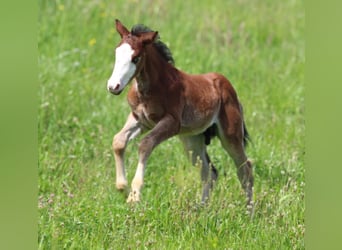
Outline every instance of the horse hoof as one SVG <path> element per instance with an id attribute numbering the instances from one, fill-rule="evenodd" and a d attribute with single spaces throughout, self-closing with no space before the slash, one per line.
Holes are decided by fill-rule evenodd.
<path id="1" fill-rule="evenodd" d="M 126 190 L 127 186 L 127 182 L 117 182 L 116 185 L 117 190 L 122 191 Z"/>
<path id="2" fill-rule="evenodd" d="M 128 203 L 133 203 L 140 202 L 140 193 L 136 191 L 131 191 L 129 194 L 129 195 L 126 201 Z"/>
<path id="3" fill-rule="evenodd" d="M 251 201 L 251 203 L 247 204 L 247 213 L 250 217 L 252 220 L 254 217 L 254 205 Z"/>

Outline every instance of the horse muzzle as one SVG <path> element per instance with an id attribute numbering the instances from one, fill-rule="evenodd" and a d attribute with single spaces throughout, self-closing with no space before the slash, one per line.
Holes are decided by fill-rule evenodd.
<path id="1" fill-rule="evenodd" d="M 122 86 L 118 83 L 119 84 L 108 84 L 107 88 L 110 93 L 115 95 L 119 95 L 122 91 L 124 89 L 120 87 Z"/>

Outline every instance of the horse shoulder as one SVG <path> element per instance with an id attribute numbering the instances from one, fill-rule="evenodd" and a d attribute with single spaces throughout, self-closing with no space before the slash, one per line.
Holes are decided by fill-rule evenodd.
<path id="1" fill-rule="evenodd" d="M 138 106 L 140 101 L 138 96 L 137 87 L 136 89 L 136 84 L 135 81 L 129 89 L 127 96 L 127 100 L 132 109 L 133 109 Z"/>

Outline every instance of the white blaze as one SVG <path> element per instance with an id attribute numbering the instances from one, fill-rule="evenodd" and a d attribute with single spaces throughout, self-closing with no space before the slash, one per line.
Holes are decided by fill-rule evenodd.
<path id="1" fill-rule="evenodd" d="M 112 75 L 111 76 L 107 83 L 107 89 L 111 92 L 115 94 L 118 93 L 124 89 L 124 88 L 132 77 L 135 72 L 136 68 L 136 65 L 131 61 L 134 51 L 129 44 L 125 43 L 121 44 L 116 50 L 115 54 L 116 56 L 115 63 Z"/>

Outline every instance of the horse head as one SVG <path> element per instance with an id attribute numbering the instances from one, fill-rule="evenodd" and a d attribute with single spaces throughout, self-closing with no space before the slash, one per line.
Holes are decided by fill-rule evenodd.
<path id="1" fill-rule="evenodd" d="M 153 31 L 134 34 L 131 33 L 120 21 L 116 19 L 116 29 L 120 36 L 121 36 L 121 40 L 116 48 L 115 53 L 115 59 L 114 68 L 111 76 L 107 83 L 107 88 L 109 92 L 116 95 L 120 94 L 130 81 L 138 74 L 142 67 L 144 63 L 145 59 L 144 50 L 146 45 L 153 43 L 158 34 L 158 32 Z"/>

